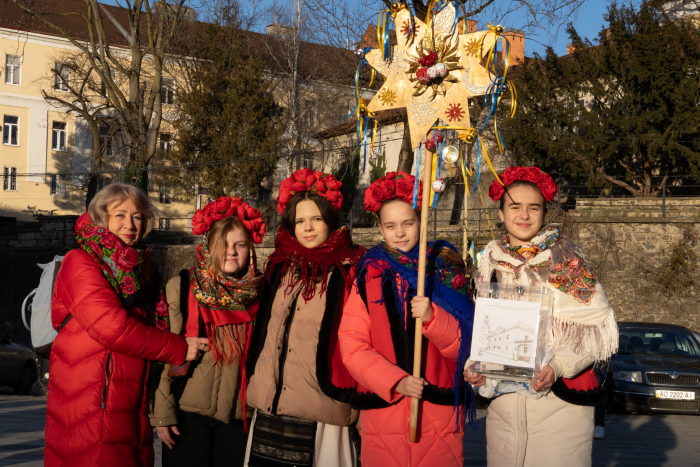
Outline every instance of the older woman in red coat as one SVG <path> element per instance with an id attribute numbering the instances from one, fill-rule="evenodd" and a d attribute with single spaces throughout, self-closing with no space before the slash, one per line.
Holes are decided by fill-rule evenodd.
<path id="1" fill-rule="evenodd" d="M 106 187 L 95 196 L 86 213 L 75 224 L 75 237 L 80 247 L 66 255 L 56 280 L 52 302 L 52 323 L 59 332 L 52 349 L 46 428 L 45 466 L 153 466 L 152 434 L 147 415 L 148 392 L 146 386 L 151 360 L 178 364 L 195 359 L 199 350 L 208 350 L 207 339 L 186 338 L 167 332 L 167 310 L 158 275 L 150 260 L 150 250 L 142 248 L 141 243 L 153 224 L 153 210 L 145 194 L 134 186 L 116 184 Z"/>

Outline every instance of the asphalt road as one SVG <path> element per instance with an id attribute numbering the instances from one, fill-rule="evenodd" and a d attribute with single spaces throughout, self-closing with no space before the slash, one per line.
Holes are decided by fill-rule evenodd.
<path id="1" fill-rule="evenodd" d="M 629 415 L 613 414 L 608 416 L 606 424 L 606 439 L 594 441 L 593 466 L 625 467 L 700 466 L 700 417 L 680 415 Z M 44 429 L 46 410 L 46 399 L 38 388 L 32 396 L 14 396 L 10 388 L 0 388 L 0 466 L 27 467 L 39 467 L 43 465 Z M 476 432 L 468 431 L 465 437 L 465 465 L 486 465 L 485 410 L 478 410 L 479 426 Z M 156 465 L 160 466 L 160 441 L 156 440 L 154 444 L 156 451 Z"/>

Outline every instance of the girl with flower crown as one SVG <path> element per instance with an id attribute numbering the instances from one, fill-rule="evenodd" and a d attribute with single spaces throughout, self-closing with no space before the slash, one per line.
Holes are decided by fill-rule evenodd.
<path id="1" fill-rule="evenodd" d="M 350 467 L 356 464 L 350 426 L 356 424 L 359 414 L 347 404 L 354 382 L 342 363 L 337 343 L 337 331 L 355 275 L 355 269 L 365 249 L 353 243 L 347 228 L 341 228 L 338 213 L 342 205 L 341 183 L 331 175 L 302 168 L 282 182 L 277 200 L 282 220 L 276 239 L 274 252 L 267 261 L 265 272 L 266 277 L 247 363 L 248 378 L 248 402 L 256 411 L 248 442 L 246 457 L 248 466 L 327 466 Z"/>
<path id="2" fill-rule="evenodd" d="M 594 421 L 594 405 L 605 401 L 605 394 L 593 371 L 593 363 L 606 359 L 616 352 L 618 343 L 617 325 L 603 288 L 577 246 L 562 234 L 557 224 L 546 224 L 546 203 L 554 198 L 558 190 L 551 177 L 535 167 L 510 167 L 491 185 L 489 196 L 500 203 L 499 215 L 508 233 L 501 239 L 491 241 L 482 253 L 475 279 L 477 285 L 490 282 L 528 286 L 543 286 L 555 294 L 552 316 L 544 325 L 549 347 L 554 354 L 527 388 L 504 394 L 498 380 L 471 372 L 469 364 L 464 372 L 465 380 L 478 389 L 483 397 L 495 397 L 490 405 L 486 424 L 488 464 L 492 466 L 590 466 Z"/>
<path id="3" fill-rule="evenodd" d="M 423 189 L 414 185 L 414 177 L 404 172 L 392 172 L 373 183 L 365 192 L 364 209 L 377 215 L 383 242 L 367 251 L 359 266 L 357 286 L 350 295 L 340 326 L 340 348 L 344 364 L 357 382 L 356 392 L 350 400 L 351 406 L 362 410 L 362 465 L 367 467 L 408 466 L 463 466 L 464 401 L 468 396 L 462 381 L 461 370 L 467 357 L 473 319 L 473 306 L 467 294 L 464 263 L 453 246 L 443 241 L 428 243 L 425 297 L 416 297 L 420 222 L 417 212 L 411 206 L 415 188 L 420 195 Z M 420 377 L 411 376 L 413 366 L 415 318 L 422 319 L 423 348 Z M 411 397 L 420 399 L 417 443 L 408 443 Z"/>
<path id="4" fill-rule="evenodd" d="M 200 465 L 205 466 L 243 466 L 247 435 L 244 430 L 246 423 L 246 392 L 245 365 L 263 277 L 258 270 L 254 245 L 261 243 L 266 228 L 260 212 L 238 198 L 224 196 L 197 211 L 193 219 L 193 235 L 203 235 L 201 244 L 197 248 L 196 266 L 171 279 L 166 288 L 171 331 L 189 336 L 208 337 L 212 350 L 180 376 L 174 376 L 169 364 L 163 369 L 150 415 L 151 424 L 164 444 L 163 453 L 169 467 Z"/>

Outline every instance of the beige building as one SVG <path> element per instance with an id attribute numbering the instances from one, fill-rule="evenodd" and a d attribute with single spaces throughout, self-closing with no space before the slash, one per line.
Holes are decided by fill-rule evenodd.
<path id="1" fill-rule="evenodd" d="M 29 21 L 14 4 L 5 2 L 0 10 L 0 111 L 2 142 L 0 146 L 0 159 L 2 167 L 2 190 L 0 194 L 0 216 L 15 217 L 19 221 L 30 221 L 39 215 L 74 215 L 84 213 L 87 176 L 90 169 L 92 136 L 84 121 L 77 115 L 47 101 L 42 93 L 59 97 L 68 96 L 65 83 L 71 81 L 71 71 L 61 67 L 61 57 L 70 56 L 78 50 L 68 40 L 35 21 Z M 160 226 L 166 228 L 173 222 L 185 224 L 185 220 L 194 210 L 194 200 L 183 202 L 173 199 L 166 187 L 157 187 L 148 193 L 155 206 Z M 123 162 L 120 157 L 117 138 L 105 146 L 103 157 L 113 169 L 104 177 L 103 184 L 117 178 Z M 113 34 L 117 34 L 120 27 L 117 23 L 118 7 L 101 5 L 105 12 L 103 16 Z M 172 103 L 174 79 L 164 80 L 163 95 L 170 93 L 170 100 L 165 97 L 164 114 L 169 111 L 167 103 Z M 161 148 L 166 150 L 171 143 L 161 127 Z M 76 12 L 81 2 L 62 0 L 61 9 L 70 9 L 75 2 Z M 69 28 L 77 23 L 68 23 L 60 25 Z"/>

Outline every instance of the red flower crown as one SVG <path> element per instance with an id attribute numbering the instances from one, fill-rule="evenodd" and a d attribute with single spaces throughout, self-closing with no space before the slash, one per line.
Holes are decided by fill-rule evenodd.
<path id="1" fill-rule="evenodd" d="M 343 197 L 340 190 L 343 184 L 332 175 L 317 171 L 313 171 L 307 167 L 296 171 L 288 178 L 282 181 L 277 199 L 277 208 L 279 213 L 282 214 L 284 209 L 295 194 L 306 191 L 312 191 L 329 201 L 334 208 L 338 210 L 342 207 L 343 201 Z"/>
<path id="2" fill-rule="evenodd" d="M 192 219 L 193 228 L 191 232 L 195 235 L 202 235 L 209 231 L 214 223 L 220 220 L 230 217 L 238 217 L 249 233 L 251 239 L 256 245 L 261 243 L 265 233 L 265 223 L 262 218 L 260 211 L 252 207 L 246 202 L 239 198 L 222 196 L 216 200 L 209 203 L 203 209 L 198 209 Z"/>
<path id="3" fill-rule="evenodd" d="M 543 172 L 538 167 L 520 167 L 514 166 L 505 170 L 500 176 L 503 185 L 496 179 L 490 186 L 488 194 L 491 199 L 495 201 L 499 201 L 505 192 L 505 188 L 514 182 L 519 180 L 526 181 L 536 184 L 546 201 L 550 201 L 556 196 L 558 189 L 551 176 Z"/>
<path id="4" fill-rule="evenodd" d="M 415 177 L 403 171 L 397 172 L 389 172 L 383 177 L 373 182 L 365 192 L 364 205 L 365 210 L 369 212 L 378 213 L 385 201 L 397 198 L 410 204 L 413 202 L 413 197 Z M 418 195 L 418 210 L 421 206 L 422 196 L 422 181 L 419 180 Z"/>

